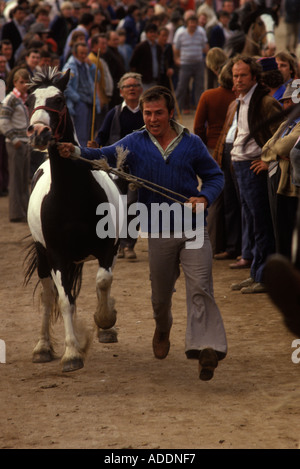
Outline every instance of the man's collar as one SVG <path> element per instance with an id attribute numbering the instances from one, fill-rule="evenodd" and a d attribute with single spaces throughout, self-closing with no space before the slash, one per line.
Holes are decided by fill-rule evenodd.
<path id="1" fill-rule="evenodd" d="M 131 108 L 128 104 L 127 105 L 124 99 L 121 105 L 121 112 L 123 111 L 126 106 L 131 112 L 136 113 L 140 110 L 139 106 L 138 104 L 135 108 Z"/>
<path id="2" fill-rule="evenodd" d="M 190 135 L 191 134 L 188 128 L 183 126 L 183 125 L 172 119 L 171 118 L 170 124 L 173 128 L 177 134 L 177 136 L 181 135 L 183 133 L 187 133 L 185 134 Z M 145 125 L 139 130 L 146 130 L 149 134 L 153 135 L 148 131 Z"/>
<path id="3" fill-rule="evenodd" d="M 237 100 L 246 104 L 250 104 L 249 103 L 254 92 L 258 84 L 259 83 L 255 83 L 252 87 L 248 92 L 246 95 L 242 96 L 240 95 L 237 99 Z"/>

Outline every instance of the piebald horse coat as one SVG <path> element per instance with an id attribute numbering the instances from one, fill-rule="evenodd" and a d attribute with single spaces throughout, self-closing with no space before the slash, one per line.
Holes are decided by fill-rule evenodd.
<path id="1" fill-rule="evenodd" d="M 110 296 L 112 280 L 112 268 L 118 245 L 118 239 L 109 237 L 101 239 L 96 235 L 96 226 L 100 219 L 96 212 L 99 204 L 110 203 L 116 210 L 116 223 L 122 219 L 123 208 L 118 187 L 104 171 L 96 171 L 87 163 L 63 159 L 58 153 L 57 146 L 61 140 L 78 144 L 72 121 L 68 113 L 63 92 L 68 83 L 69 73 L 62 75 L 55 70 L 51 69 L 35 76 L 29 89 L 28 105 L 30 116 L 30 125 L 28 132 L 32 139 L 33 145 L 40 148 L 48 146 L 49 159 L 41 165 L 34 176 L 33 187 L 28 210 L 28 223 L 34 241 L 31 260 L 27 272 L 27 282 L 36 268 L 42 287 L 43 318 L 42 323 L 41 336 L 33 352 L 33 362 L 44 362 L 52 360 L 54 356 L 49 330 L 51 316 L 56 309 L 62 316 L 65 328 L 65 350 L 62 360 L 64 371 L 72 371 L 83 367 L 85 345 L 80 344 L 74 326 L 75 302 L 80 290 L 83 262 L 91 258 L 98 259 L 99 265 L 96 281 L 98 304 L 94 319 L 99 328 L 110 329 L 116 322 L 116 313 L 113 300 Z"/>

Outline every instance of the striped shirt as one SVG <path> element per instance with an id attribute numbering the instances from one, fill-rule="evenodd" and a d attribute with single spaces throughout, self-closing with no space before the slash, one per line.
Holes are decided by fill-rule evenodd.
<path id="1" fill-rule="evenodd" d="M 204 60 L 203 53 L 203 49 L 208 42 L 205 30 L 199 26 L 196 30 L 194 34 L 189 34 L 186 27 L 181 28 L 175 33 L 174 42 L 173 42 L 176 49 L 180 51 L 180 63 L 184 65 L 185 64 L 191 64 L 203 61 Z"/>

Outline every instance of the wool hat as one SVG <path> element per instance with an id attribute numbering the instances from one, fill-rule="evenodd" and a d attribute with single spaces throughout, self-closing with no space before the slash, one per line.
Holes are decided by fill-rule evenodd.
<path id="1" fill-rule="evenodd" d="M 263 57 L 256 61 L 262 66 L 263 72 L 265 72 L 278 69 L 278 66 L 275 57 Z"/>

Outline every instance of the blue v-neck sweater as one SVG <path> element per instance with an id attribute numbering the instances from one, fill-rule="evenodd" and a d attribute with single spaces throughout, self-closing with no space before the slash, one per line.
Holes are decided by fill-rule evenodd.
<path id="1" fill-rule="evenodd" d="M 129 151 L 125 162 L 133 175 L 146 179 L 183 195 L 182 203 L 191 197 L 205 197 L 209 207 L 222 191 L 224 183 L 223 173 L 215 161 L 211 156 L 200 138 L 196 135 L 184 132 L 181 140 L 165 161 L 158 147 L 152 142 L 146 128 L 132 133 L 110 146 L 99 149 L 87 148 L 81 148 L 81 156 L 87 159 L 99 159 L 105 157 L 112 167 L 116 167 L 116 148 L 121 146 Z M 144 204 L 150 209 L 152 203 L 160 204 L 164 203 L 173 204 L 174 202 L 163 196 L 143 188 L 139 192 L 139 202 Z M 201 189 L 198 191 L 199 183 L 198 176 L 201 181 Z"/>

